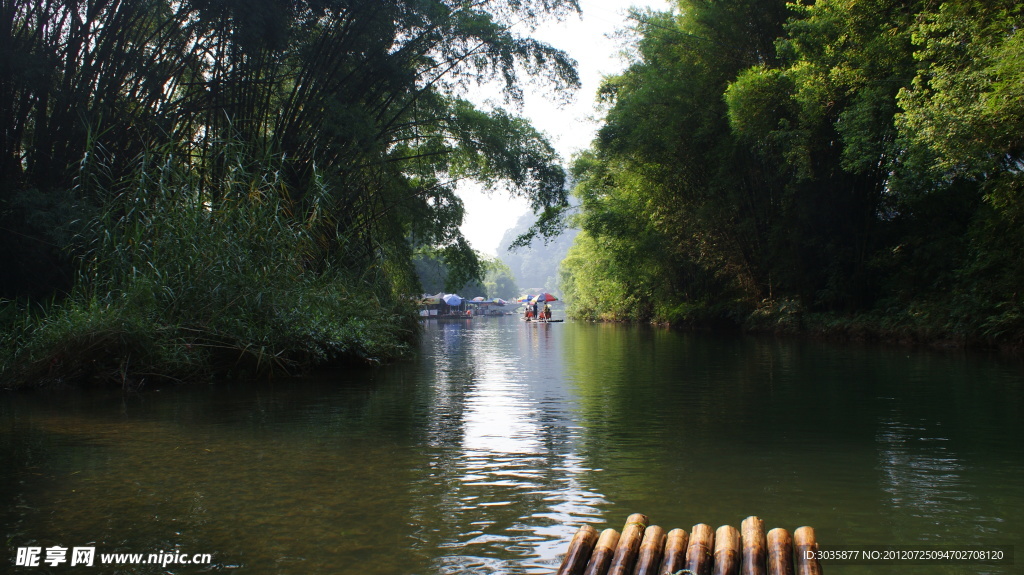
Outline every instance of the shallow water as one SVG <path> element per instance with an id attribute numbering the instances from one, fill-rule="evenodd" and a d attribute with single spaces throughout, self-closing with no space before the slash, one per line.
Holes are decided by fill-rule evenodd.
<path id="1" fill-rule="evenodd" d="M 813 525 L 822 544 L 1018 545 L 1024 541 L 1024 372 L 1020 363 L 986 356 L 673 332 L 640 327 L 567 323 L 532 325 L 507 317 L 428 323 L 418 359 L 387 367 L 326 373 L 302 380 L 153 389 L 134 394 L 79 392 L 0 395 L 0 526 L 7 546 L 2 563 L 19 573 L 195 573 L 218 572 L 318 574 L 553 573 L 572 533 L 582 523 L 620 528 L 629 512 L 643 512 L 665 528 L 738 523 L 752 513 L 764 518 L 767 528 Z M 97 553 L 212 553 L 212 566 L 12 567 L 18 546 L 94 546 Z M 846 566 L 824 564 L 826 573 L 1017 573 L 1020 565 Z"/>

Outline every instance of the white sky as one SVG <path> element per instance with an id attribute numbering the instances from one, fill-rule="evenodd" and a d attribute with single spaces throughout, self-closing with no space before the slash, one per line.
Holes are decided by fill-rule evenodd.
<path id="1" fill-rule="evenodd" d="M 625 61 L 620 55 L 622 42 L 612 37 L 616 31 L 628 27 L 626 12 L 631 6 L 650 7 L 659 10 L 669 10 L 668 0 L 579 0 L 583 15 L 568 17 L 565 21 L 546 23 L 533 32 L 532 36 L 566 52 L 577 61 L 582 86 L 568 105 L 561 106 L 544 93 L 544 87 L 524 86 L 524 109 L 509 111 L 529 118 L 535 127 L 547 135 L 567 167 L 573 153 L 587 148 L 595 135 L 598 125 L 594 104 L 596 91 L 603 77 L 620 72 L 625 66 Z M 487 194 L 477 185 L 462 184 L 458 192 L 466 207 L 466 216 L 461 230 L 475 249 L 490 255 L 496 255 L 502 235 L 530 208 L 524 199 L 509 199 L 500 189 Z M 466 97 L 474 101 L 479 100 L 471 95 Z"/>

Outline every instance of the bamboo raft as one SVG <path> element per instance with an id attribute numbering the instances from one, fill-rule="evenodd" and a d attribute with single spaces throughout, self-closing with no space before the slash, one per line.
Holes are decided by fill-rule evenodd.
<path id="1" fill-rule="evenodd" d="M 572 539 L 557 575 L 822 575 L 822 567 L 811 551 L 817 551 L 818 547 L 812 527 L 798 527 L 791 537 L 786 529 L 776 528 L 765 533 L 763 520 L 751 515 L 742 522 L 740 530 L 726 524 L 713 531 L 711 527 L 702 523 L 693 526 L 690 534 L 680 528 L 666 532 L 658 525 L 649 525 L 648 516 L 637 513 L 629 516 L 620 534 L 614 529 L 606 529 L 599 534 L 590 525 L 583 525 Z"/>

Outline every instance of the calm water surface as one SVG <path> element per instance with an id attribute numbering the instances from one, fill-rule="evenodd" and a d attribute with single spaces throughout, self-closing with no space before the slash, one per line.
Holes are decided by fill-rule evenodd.
<path id="1" fill-rule="evenodd" d="M 258 384 L 165 388 L 131 395 L 72 392 L 0 395 L 0 482 L 1 572 L 334 574 L 553 573 L 572 533 L 583 523 L 620 528 L 630 512 L 643 512 L 665 528 L 731 524 L 755 513 L 770 527 L 815 526 L 820 542 L 834 544 L 1011 544 L 1024 554 L 1024 374 L 1020 363 L 995 358 L 897 349 L 677 333 L 638 327 L 565 323 L 531 326 L 510 317 L 427 324 L 419 358 L 398 365 Z M 214 565 L 205 567 L 13 568 L 17 546 L 95 546 L 98 553 L 213 553 Z M 1024 573 L 1024 555 L 1011 566 L 825 566 L 825 573 Z"/>

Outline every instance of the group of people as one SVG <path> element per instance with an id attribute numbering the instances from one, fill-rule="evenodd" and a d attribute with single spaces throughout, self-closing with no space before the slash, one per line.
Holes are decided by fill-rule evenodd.
<path id="1" fill-rule="evenodd" d="M 537 319 L 550 320 L 552 316 L 551 308 L 549 304 L 546 303 L 543 310 L 538 310 L 539 302 L 534 302 L 526 306 L 525 319 L 529 321 L 535 318 Z"/>

